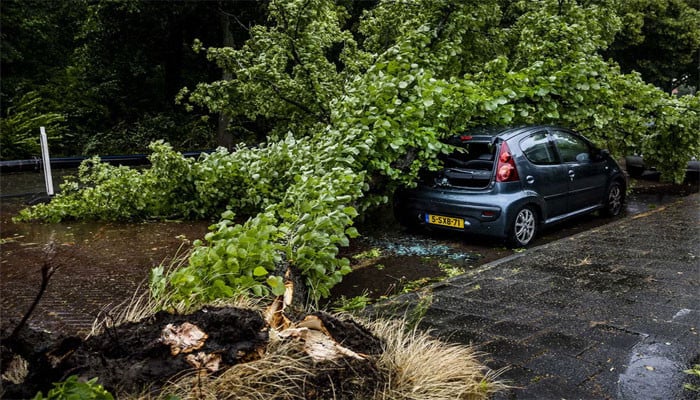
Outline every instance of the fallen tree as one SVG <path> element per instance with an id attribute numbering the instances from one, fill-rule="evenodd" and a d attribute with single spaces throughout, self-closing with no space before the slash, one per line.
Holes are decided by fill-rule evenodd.
<path id="1" fill-rule="evenodd" d="M 510 5 L 506 20 L 499 1 L 451 3 L 438 1 L 382 2 L 364 16 L 356 33 L 344 29 L 345 15 L 342 7 L 325 1 L 279 1 L 270 2 L 270 26 L 251 28 L 251 38 L 241 49 L 196 47 L 232 75 L 232 79 L 202 84 L 181 94 L 181 100 L 219 112 L 277 121 L 266 144 L 255 147 L 241 146 L 231 153 L 222 149 L 197 161 L 186 160 L 164 143 L 153 144 L 152 168 L 145 171 L 109 167 L 94 161 L 83 166 L 77 181 L 69 182 L 50 204 L 37 206 L 21 214 L 23 220 L 77 218 L 121 219 L 222 216 L 203 241 L 196 242 L 188 262 L 174 271 L 154 270 L 153 293 L 171 299 L 171 307 L 192 306 L 245 293 L 260 296 L 280 295 L 284 289 L 282 273 L 290 268 L 309 289 L 304 304 L 321 298 L 350 271 L 349 261 L 336 255 L 358 232 L 351 224 L 366 209 L 386 202 L 397 185 L 412 185 L 420 169 L 437 167 L 437 155 L 449 149 L 439 139 L 476 125 L 562 124 L 575 128 L 619 156 L 640 151 L 670 177 L 680 179 L 685 162 L 700 151 L 694 127 L 700 122 L 700 99 L 696 96 L 675 98 L 643 82 L 637 74 L 621 74 L 617 66 L 598 55 L 620 29 L 613 2 L 581 5 L 574 1 L 517 2 Z"/>
<path id="2" fill-rule="evenodd" d="M 279 121 L 266 143 L 256 147 L 240 146 L 232 152 L 223 150 L 188 161 L 164 143 L 153 143 L 150 169 L 113 168 L 94 160 L 82 165 L 78 179 L 68 182 L 53 202 L 26 210 L 19 218 L 53 221 L 69 218 L 123 219 L 221 217 L 202 241 L 198 241 L 184 264 L 173 270 L 154 268 L 150 289 L 162 310 L 197 310 L 214 300 L 244 295 L 274 298 L 285 293 L 287 280 L 301 281 L 308 291 L 298 290 L 294 303 L 301 307 L 325 295 L 350 270 L 348 261 L 336 255 L 358 232 L 351 224 L 365 209 L 386 202 L 396 186 L 412 184 L 420 169 L 437 167 L 437 155 L 449 149 L 439 139 L 476 125 L 554 123 L 572 126 L 620 155 L 638 149 L 675 178 L 686 161 L 700 150 L 696 131 L 700 106 L 697 97 L 674 98 L 643 82 L 638 75 L 627 75 L 597 54 L 613 37 L 620 23 L 610 6 L 551 0 L 513 3 L 505 20 L 499 2 L 382 1 L 363 18 L 357 35 L 344 31 L 343 7 L 322 0 L 280 1 L 270 3 L 272 22 L 268 28 L 256 27 L 243 49 L 206 49 L 209 57 L 231 73 L 232 80 L 204 84 L 182 94 L 182 100 L 220 112 Z M 262 393 L 263 398 L 326 398 L 357 389 L 369 397 L 382 392 L 389 398 L 458 398 L 465 386 L 475 388 L 466 395 L 483 396 L 495 387 L 460 361 L 474 362 L 473 353 L 391 326 L 394 340 L 358 327 L 362 341 L 376 335 L 381 352 L 353 346 L 328 327 L 339 320 L 318 316 L 329 334 L 348 351 L 331 364 L 320 363 L 285 346 L 274 347 L 269 328 L 255 330 L 265 319 L 248 311 L 218 311 L 213 314 L 202 311 L 181 315 L 162 313 L 139 324 L 116 327 L 88 340 L 65 339 L 45 345 L 17 345 L 14 351 L 49 376 L 64 378 L 67 373 L 89 367 L 93 359 L 146 375 L 151 358 L 121 358 L 110 347 L 142 328 L 146 331 L 134 339 L 135 353 L 157 355 L 176 365 L 167 374 L 191 373 L 174 393 L 236 393 L 240 399 Z M 221 314 L 249 321 L 251 328 L 221 344 L 216 331 L 198 317 Z M 196 346 L 207 335 L 199 350 L 174 356 L 161 336 L 165 328 L 168 337 L 185 331 L 194 333 Z M 103 368 L 94 372 L 110 387 L 149 381 L 141 378 L 124 379 Z M 217 362 L 227 367 L 205 378 L 195 372 Z M 291 382 L 291 390 L 279 392 L 279 381 Z M 262 358 L 240 364 L 239 354 Z M 287 338 L 308 336 L 307 332 L 289 331 Z M 331 382 L 330 389 L 319 390 L 319 382 Z M 148 378 L 155 385 L 172 378 Z M 456 384 L 458 392 L 449 392 L 447 382 Z M 67 369 L 52 369 L 49 359 Z M 405 359 L 421 364 L 408 369 Z M 263 344 L 268 348 L 261 357 L 257 351 Z M 304 320 L 291 317 L 290 326 Z M 447 374 L 435 379 L 436 370 Z M 105 354 L 116 354 L 111 362 Z"/>

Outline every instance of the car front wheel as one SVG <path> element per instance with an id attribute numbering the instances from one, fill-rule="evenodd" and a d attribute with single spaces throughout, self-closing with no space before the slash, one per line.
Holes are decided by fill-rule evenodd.
<path id="1" fill-rule="evenodd" d="M 537 214 L 531 207 L 527 206 L 519 210 L 514 219 L 509 233 L 508 242 L 513 247 L 523 247 L 529 244 L 535 236 L 537 229 Z"/>
<path id="2" fill-rule="evenodd" d="M 619 216 L 623 209 L 624 199 L 624 192 L 622 186 L 617 182 L 613 182 L 609 187 L 605 201 L 606 201 L 604 211 L 605 215 L 610 217 Z"/>

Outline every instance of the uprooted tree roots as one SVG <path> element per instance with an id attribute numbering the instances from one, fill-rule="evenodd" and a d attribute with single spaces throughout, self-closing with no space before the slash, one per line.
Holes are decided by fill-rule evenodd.
<path id="1" fill-rule="evenodd" d="M 75 337 L 51 338 L 47 334 L 24 329 L 12 343 L 2 342 L 4 358 L 27 361 L 3 363 L 3 398 L 30 398 L 40 391 L 46 392 L 52 384 L 73 375 L 88 378 L 99 377 L 99 383 L 120 398 L 166 398 L 170 393 L 182 398 L 283 399 L 434 398 L 483 398 L 500 387 L 477 362 L 471 349 L 459 346 L 436 347 L 437 341 L 424 336 L 412 341 L 410 334 L 400 334 L 400 323 L 385 327 L 383 333 L 377 334 L 349 318 L 341 318 L 318 312 L 293 320 L 279 310 L 262 313 L 249 309 L 224 307 L 203 309 L 187 316 L 160 312 L 142 321 L 123 324 L 83 340 Z M 444 381 L 458 382 L 455 391 L 438 395 L 430 386 L 446 390 L 438 375 L 451 369 Z M 28 366 L 26 373 L 9 370 L 10 363 L 15 367 Z M 267 320 L 271 315 L 284 316 L 275 323 Z M 422 394 L 424 390 L 433 391 L 433 397 Z M 439 365 L 452 362 L 464 363 L 451 366 Z M 412 348 L 410 342 L 417 342 L 420 347 Z M 395 336 L 390 342 L 381 336 Z M 414 356 L 406 357 L 406 352 L 414 352 Z"/>
<path id="2" fill-rule="evenodd" d="M 42 295 L 55 268 L 49 258 L 42 270 L 42 285 L 32 306 L 19 324 L 10 332 L 0 332 L 1 375 L 0 398 L 33 398 L 38 392 L 47 393 L 55 381 L 99 378 L 99 384 L 120 398 L 273 399 L 376 399 L 399 398 L 429 400 L 434 399 L 483 398 L 505 386 L 495 381 L 496 375 L 481 366 L 471 348 L 446 344 L 414 329 L 407 331 L 402 321 L 368 322 L 361 324 L 350 318 L 337 317 L 321 312 L 306 314 L 290 309 L 295 297 L 293 279 L 286 280 L 284 295 L 279 296 L 264 310 L 234 307 L 208 307 L 189 314 L 174 314 L 163 311 L 152 314 L 146 311 L 158 307 L 143 304 L 138 300 L 130 304 L 118 321 L 132 321 L 145 315 L 138 321 L 112 324 L 106 321 L 99 325 L 102 331 L 87 338 L 58 336 L 28 328 L 26 323 Z"/>
<path id="3" fill-rule="evenodd" d="M 260 313 L 248 309 L 230 308 L 202 309 L 190 315 L 174 315 L 162 311 L 147 320 L 118 326 L 83 341 L 75 336 L 52 341 L 43 333 L 26 331 L 12 345 L 13 349 L 3 347 L 3 354 L 18 353 L 28 362 L 28 373 L 21 383 L 4 382 L 5 398 L 26 398 L 50 388 L 50 384 L 75 374 L 86 377 L 100 377 L 99 382 L 109 390 L 119 393 L 159 392 L 168 381 L 189 372 L 215 375 L 235 365 L 261 359 L 266 352 L 270 339 L 270 330 Z M 354 353 L 377 354 L 382 350 L 380 341 L 358 325 L 319 313 L 316 317 L 322 326 L 326 326 L 340 337 L 348 337 Z M 339 364 L 332 370 L 325 368 L 325 375 L 338 375 Z M 328 357 L 334 362 L 350 357 L 342 354 L 337 357 Z M 318 392 L 317 385 L 311 382 L 309 390 Z M 315 329 L 299 328 L 308 332 Z M 298 357 L 305 357 L 300 350 Z M 315 359 L 322 364 L 325 360 Z M 362 368 L 367 372 L 372 368 Z M 357 363 L 356 368 L 364 363 Z"/>

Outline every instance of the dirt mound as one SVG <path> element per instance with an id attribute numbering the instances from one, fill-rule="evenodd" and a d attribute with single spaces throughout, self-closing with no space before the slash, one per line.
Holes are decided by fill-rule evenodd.
<path id="1" fill-rule="evenodd" d="M 53 382 L 61 381 L 73 374 L 86 378 L 99 377 L 99 382 L 112 393 L 142 393 L 145 389 L 154 394 L 174 378 L 195 372 L 198 365 L 203 370 L 214 365 L 208 360 L 216 360 L 215 368 L 210 368 L 209 374 L 216 375 L 232 366 L 261 358 L 269 342 L 269 328 L 260 313 L 254 310 L 235 308 L 207 308 L 188 315 L 175 315 L 161 311 L 148 319 L 111 328 L 99 335 L 83 340 L 77 337 L 53 337 L 46 333 L 24 329 L 16 339 L 2 342 L 3 365 L 8 366 L 13 354 L 20 354 L 28 363 L 28 373 L 21 384 L 4 382 L 4 398 L 30 398 L 39 391 L 46 392 Z M 371 360 L 342 357 L 338 360 L 306 363 L 317 368 L 317 373 L 310 375 L 306 393 L 309 398 L 324 398 L 346 392 L 349 398 L 361 388 L 354 384 L 358 374 L 366 379 L 377 375 Z M 352 320 L 342 320 L 324 313 L 314 313 L 336 342 L 355 353 L 374 354 L 381 352 L 382 344 L 373 334 Z M 177 335 L 183 342 L 170 341 Z"/>

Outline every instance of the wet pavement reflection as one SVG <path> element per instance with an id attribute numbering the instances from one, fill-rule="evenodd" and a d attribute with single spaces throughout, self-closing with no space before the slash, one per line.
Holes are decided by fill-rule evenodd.
<path id="1" fill-rule="evenodd" d="M 87 333 L 98 314 L 132 297 L 139 286 L 146 290 L 150 269 L 163 263 L 169 264 L 177 257 L 178 249 L 188 249 L 191 241 L 204 236 L 210 223 L 202 221 L 190 222 L 107 223 L 91 222 L 69 222 L 56 224 L 22 223 L 12 223 L 11 218 L 23 205 L 19 198 L 3 199 L 0 225 L 2 257 L 0 263 L 0 311 L 2 328 L 6 329 L 18 321 L 31 304 L 40 286 L 42 266 L 46 263 L 59 268 L 51 280 L 47 290 L 29 322 L 29 326 L 50 331 L 62 331 L 68 333 Z"/>

